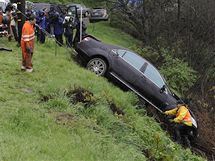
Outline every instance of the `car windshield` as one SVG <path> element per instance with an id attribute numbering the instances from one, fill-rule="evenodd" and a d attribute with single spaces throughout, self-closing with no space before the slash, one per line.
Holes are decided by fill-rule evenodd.
<path id="1" fill-rule="evenodd" d="M 119 49 L 117 50 L 117 54 L 121 57 L 127 62 L 138 70 L 142 69 L 141 68 L 144 64 L 145 62 L 146 64 L 146 60 L 141 57 L 138 55 L 134 53 L 133 53 L 130 51 Z"/>
<path id="2" fill-rule="evenodd" d="M 165 85 L 165 81 L 164 80 L 157 69 L 153 66 L 151 64 L 147 64 L 146 71 L 145 69 L 144 75 L 154 83 L 160 88 L 164 87 L 162 86 Z"/>
<path id="3" fill-rule="evenodd" d="M 68 8 L 67 14 L 71 16 L 74 16 L 76 12 L 76 8 L 72 6 Z"/>

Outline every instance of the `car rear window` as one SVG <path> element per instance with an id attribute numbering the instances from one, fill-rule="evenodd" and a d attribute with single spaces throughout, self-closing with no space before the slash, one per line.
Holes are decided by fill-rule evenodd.
<path id="1" fill-rule="evenodd" d="M 144 73 L 145 76 L 149 79 L 160 88 L 164 86 L 162 85 L 165 85 L 165 83 L 162 77 L 159 72 L 155 67 L 150 64 L 148 64 Z"/>

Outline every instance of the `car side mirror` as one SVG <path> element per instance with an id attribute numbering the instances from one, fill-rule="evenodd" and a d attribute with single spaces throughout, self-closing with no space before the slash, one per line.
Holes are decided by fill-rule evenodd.
<path id="1" fill-rule="evenodd" d="M 163 85 L 160 90 L 160 93 L 164 93 L 166 90 L 166 85 Z"/>
<path id="2" fill-rule="evenodd" d="M 117 51 L 117 50 L 113 50 L 111 51 L 115 54 L 113 55 L 116 55 L 118 58 L 119 54 Z"/>

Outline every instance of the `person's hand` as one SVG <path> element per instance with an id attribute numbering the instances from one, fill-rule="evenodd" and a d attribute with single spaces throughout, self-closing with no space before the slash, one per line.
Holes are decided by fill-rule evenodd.
<path id="1" fill-rule="evenodd" d="M 168 115 L 168 112 L 166 111 L 163 113 L 166 115 Z"/>
<path id="2" fill-rule="evenodd" d="M 28 47 L 27 49 L 26 47 L 26 51 L 28 54 L 32 54 L 33 52 L 32 48 Z"/>

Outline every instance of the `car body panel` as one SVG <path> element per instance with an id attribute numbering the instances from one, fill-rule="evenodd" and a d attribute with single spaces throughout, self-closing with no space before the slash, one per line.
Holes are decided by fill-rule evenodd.
<path id="1" fill-rule="evenodd" d="M 81 11 L 81 7 L 82 9 L 82 14 L 84 17 L 88 17 L 90 13 L 90 8 L 87 8 L 85 5 L 81 4 L 73 3 L 69 3 L 71 4 L 66 5 L 68 9 L 70 6 L 76 6 L 77 10 L 77 13 L 80 17 Z"/>

